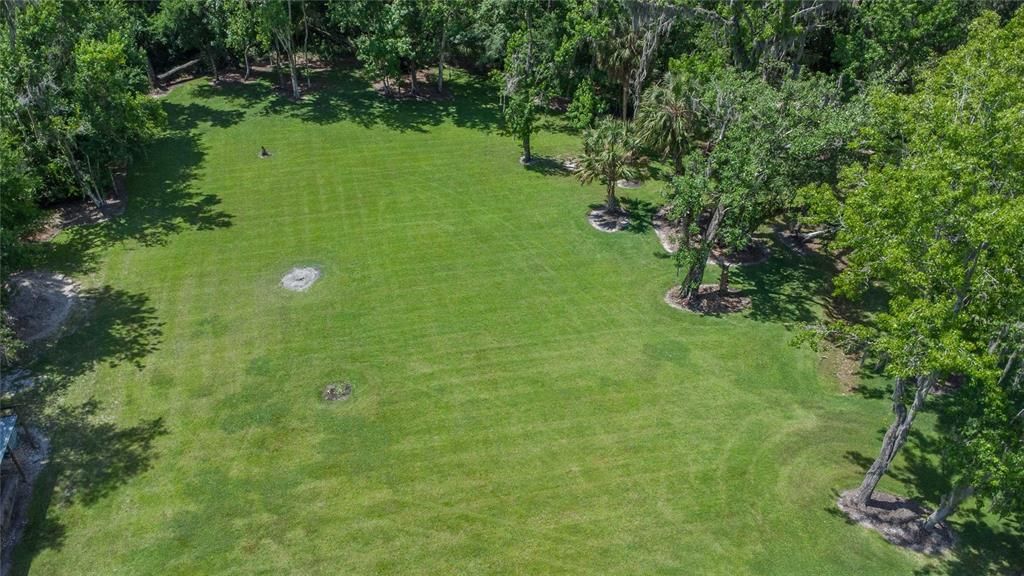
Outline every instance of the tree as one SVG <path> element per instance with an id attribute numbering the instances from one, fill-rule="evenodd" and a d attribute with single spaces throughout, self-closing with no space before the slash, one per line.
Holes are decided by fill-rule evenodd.
<path id="1" fill-rule="evenodd" d="M 706 79 L 692 82 L 688 96 L 693 117 L 693 146 L 683 161 L 685 168 L 668 189 L 670 203 L 676 205 L 689 222 L 703 214 L 708 216 L 699 231 L 698 245 L 683 244 L 677 254 L 677 266 L 682 273 L 680 296 L 684 301 L 697 294 L 711 250 L 718 244 L 730 249 L 744 248 L 759 225 L 791 204 L 794 190 L 807 183 L 819 180 L 830 164 L 824 161 L 847 143 L 841 132 L 833 125 L 831 119 L 844 116 L 843 105 L 833 85 L 820 78 L 802 80 L 786 79 L 777 89 L 757 75 L 724 69 Z M 852 124 L 842 123 L 848 130 Z"/>
<path id="2" fill-rule="evenodd" d="M 611 215 L 621 214 L 622 210 L 615 191 L 617 183 L 620 179 L 635 179 L 638 175 L 638 169 L 645 160 L 637 155 L 637 148 L 635 139 L 625 123 L 609 119 L 601 119 L 595 127 L 586 131 L 583 137 L 584 150 L 578 161 L 577 176 L 581 183 L 586 184 L 596 180 L 602 182 L 606 188 L 605 213 Z"/>
<path id="3" fill-rule="evenodd" d="M 292 97 L 297 100 L 301 97 L 301 91 L 296 63 L 294 42 L 295 26 L 292 7 L 292 0 L 263 0 L 260 9 L 260 16 L 265 35 L 273 39 L 279 53 L 283 55 L 287 62 L 289 72 Z"/>
<path id="4" fill-rule="evenodd" d="M 637 117 L 639 137 L 642 143 L 663 157 L 671 160 L 675 176 L 681 176 L 684 169 L 683 160 L 694 137 L 694 126 L 695 116 L 690 99 L 691 88 L 686 78 L 669 73 L 665 75 L 661 81 L 647 89 L 643 95 Z"/>
<path id="5" fill-rule="evenodd" d="M 938 427 L 941 433 L 939 443 L 940 469 L 949 480 L 951 487 L 941 500 L 939 505 L 924 521 L 924 528 L 932 529 L 955 512 L 962 502 L 973 495 L 990 501 L 993 512 L 1007 517 L 1024 513 L 1024 400 L 1024 322 L 1006 326 L 988 348 L 990 365 L 978 366 L 973 374 L 964 377 L 962 386 L 955 393 L 955 399 L 941 406 Z"/>
<path id="6" fill-rule="evenodd" d="M 263 30 L 256 0 L 228 0 L 225 4 L 225 46 L 237 55 L 240 54 L 245 68 L 244 79 L 248 80 L 251 73 L 251 64 L 250 55 L 257 50 L 266 49 L 269 44 L 269 39 Z"/>
<path id="7" fill-rule="evenodd" d="M 890 359 L 885 371 L 896 380 L 892 397 L 895 417 L 885 434 L 880 451 L 856 492 L 856 502 L 866 504 L 903 444 L 935 383 L 956 374 L 970 374 L 990 362 L 988 348 L 1005 326 L 1021 318 L 1024 295 L 1024 229 L 1019 225 L 1024 219 L 1024 148 L 1018 135 L 1024 131 L 1024 119 L 1018 111 L 1024 95 L 1020 79 L 1024 74 L 1024 15 L 1019 14 L 1001 29 L 997 15 L 989 12 L 972 24 L 968 43 L 944 56 L 934 69 L 924 74 L 917 92 L 909 95 L 875 94 L 871 104 L 888 132 L 874 132 L 876 153 L 848 191 L 837 243 L 848 250 L 849 265 L 837 279 L 838 292 L 853 298 L 873 283 L 883 283 L 890 296 L 888 308 L 877 316 L 870 346 Z"/>
<path id="8" fill-rule="evenodd" d="M 218 63 L 225 52 L 225 11 L 222 3 L 215 0 L 163 0 L 152 21 L 154 30 L 172 49 L 173 53 L 182 54 L 199 52 L 206 61 L 215 81 L 219 80 Z"/>

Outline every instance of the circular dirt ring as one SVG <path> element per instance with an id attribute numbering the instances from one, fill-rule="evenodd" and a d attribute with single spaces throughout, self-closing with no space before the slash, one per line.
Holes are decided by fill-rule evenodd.
<path id="1" fill-rule="evenodd" d="M 616 187 L 624 189 L 635 189 L 639 188 L 643 185 L 643 181 L 633 180 L 621 179 L 616 182 Z"/>
<path id="2" fill-rule="evenodd" d="M 320 270 L 315 267 L 297 267 L 291 269 L 288 273 L 283 276 L 280 283 L 282 287 L 288 290 L 298 292 L 303 292 L 309 289 L 320 277 Z"/>
<path id="3" fill-rule="evenodd" d="M 679 296 L 679 285 L 674 286 L 665 294 L 664 301 L 670 306 L 679 310 L 701 314 L 716 315 L 739 312 L 750 307 L 751 299 L 739 292 L 730 290 L 725 294 L 720 294 L 718 284 L 701 284 L 698 290 L 698 294 L 689 301 L 682 301 Z"/>
<path id="4" fill-rule="evenodd" d="M 27 343 L 46 339 L 57 333 L 68 318 L 79 300 L 78 285 L 69 278 L 63 275 L 44 271 L 25 271 L 10 276 L 7 285 L 10 295 L 7 308 L 16 336 Z"/>

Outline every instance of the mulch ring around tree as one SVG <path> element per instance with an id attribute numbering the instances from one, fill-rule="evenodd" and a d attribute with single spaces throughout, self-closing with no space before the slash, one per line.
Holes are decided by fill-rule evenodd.
<path id="1" fill-rule="evenodd" d="M 652 220 L 652 225 L 659 240 L 665 251 L 671 254 L 678 252 L 680 245 L 680 239 L 681 231 L 677 222 L 672 222 L 669 218 L 670 206 L 662 206 L 656 213 Z"/>
<path id="2" fill-rule="evenodd" d="M 770 256 L 770 248 L 762 241 L 754 240 L 748 246 L 741 250 L 737 251 L 731 251 L 727 253 L 716 247 L 712 252 L 712 260 L 717 264 L 725 264 L 731 266 L 747 266 L 759 264 L 765 262 Z"/>
<path id="3" fill-rule="evenodd" d="M 730 290 L 723 294 L 719 292 L 719 286 L 715 284 L 703 284 L 699 287 L 698 294 L 683 302 L 679 295 L 680 286 L 674 286 L 665 294 L 665 302 L 674 308 L 685 311 L 711 315 L 728 314 L 742 311 L 750 307 L 751 299 L 740 291 Z"/>
<path id="4" fill-rule="evenodd" d="M 78 284 L 64 275 L 43 271 L 26 271 L 13 274 L 9 277 L 6 287 L 10 296 L 5 313 L 8 314 L 15 333 L 25 344 L 47 339 L 55 335 L 65 323 L 80 300 Z"/>
<path id="5" fill-rule="evenodd" d="M 611 233 L 620 231 L 626 229 L 629 224 L 629 220 L 627 216 L 624 212 L 609 212 L 603 208 L 592 210 L 588 213 L 588 220 L 593 227 L 599 231 Z"/>
<path id="6" fill-rule="evenodd" d="M 347 382 L 331 383 L 325 387 L 321 396 L 323 400 L 331 402 L 344 401 L 351 397 L 353 388 L 351 383 Z"/>
<path id="7" fill-rule="evenodd" d="M 883 492 L 876 491 L 867 505 L 862 506 L 854 501 L 855 490 L 841 493 L 836 505 L 854 522 L 878 532 L 890 543 L 922 553 L 933 555 L 940 555 L 951 549 L 956 543 L 955 534 L 945 525 L 940 523 L 931 531 L 923 529 L 923 523 L 930 512 L 915 501 Z"/>

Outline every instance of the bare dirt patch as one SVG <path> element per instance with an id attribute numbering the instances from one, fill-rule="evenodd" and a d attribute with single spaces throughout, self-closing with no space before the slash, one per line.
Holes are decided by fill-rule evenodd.
<path id="1" fill-rule="evenodd" d="M 759 264 L 765 262 L 770 256 L 770 248 L 763 242 L 755 240 L 742 250 L 726 252 L 721 249 L 716 247 L 712 252 L 712 260 L 719 265 L 723 264 L 731 266 L 747 266 Z"/>
<path id="2" fill-rule="evenodd" d="M 566 158 L 561 161 L 561 165 L 565 170 L 569 172 L 574 173 L 579 169 L 579 165 L 578 161 L 574 158 Z"/>
<path id="3" fill-rule="evenodd" d="M 351 383 L 347 382 L 328 384 L 322 392 L 322 398 L 323 400 L 332 402 L 348 400 L 352 395 L 353 387 Z"/>
<path id="4" fill-rule="evenodd" d="M 46 221 L 42 227 L 27 239 L 38 242 L 46 242 L 51 240 L 62 230 L 76 226 L 89 226 L 101 223 L 109 219 L 110 215 L 115 215 L 123 211 L 123 203 L 118 199 L 110 199 L 102 212 L 91 201 L 79 200 L 67 201 L 56 205 L 50 210 Z"/>
<path id="5" fill-rule="evenodd" d="M 681 230 L 677 222 L 671 221 L 669 217 L 670 206 L 662 206 L 656 213 L 652 219 L 652 225 L 659 240 L 665 251 L 671 254 L 677 253 L 680 247 Z"/>
<path id="6" fill-rule="evenodd" d="M 946 526 L 940 523 L 933 531 L 924 530 L 922 526 L 924 520 L 930 512 L 914 501 L 877 490 L 868 505 L 862 506 L 853 501 L 854 491 L 848 491 L 841 494 L 836 505 L 854 522 L 878 532 L 888 541 L 899 546 L 930 555 L 939 555 L 951 549 L 956 543 L 955 534 Z"/>
<path id="7" fill-rule="evenodd" d="M 633 180 L 621 179 L 616 182 L 616 187 L 623 189 L 635 189 L 640 188 L 643 184 L 643 182 L 638 180 Z"/>
<path id="8" fill-rule="evenodd" d="M 292 291 L 303 292 L 309 289 L 320 277 L 320 270 L 315 267 L 297 267 L 292 269 L 281 278 L 281 286 L 288 290 Z"/>
<path id="9" fill-rule="evenodd" d="M 407 73 L 386 86 L 382 80 L 372 82 L 373 89 L 383 97 L 395 100 L 440 101 L 449 101 L 454 97 L 448 90 L 438 91 L 436 71 L 423 69 L 416 72 L 416 91 L 412 90 Z"/>
<path id="10" fill-rule="evenodd" d="M 79 300 L 79 287 L 74 281 L 60 274 L 43 271 L 26 271 L 11 275 L 6 286 L 10 297 L 7 308 L 16 335 L 27 344 L 49 338 L 58 332 L 70 315 Z"/>
<path id="11" fill-rule="evenodd" d="M 674 286 L 665 294 L 665 302 L 674 308 L 685 311 L 711 315 L 725 314 L 739 312 L 750 307 L 751 299 L 740 291 L 730 290 L 724 294 L 720 293 L 718 285 L 712 284 L 703 284 L 699 287 L 698 294 L 687 301 L 683 301 L 679 296 L 680 285 Z"/>
<path id="12" fill-rule="evenodd" d="M 626 229 L 629 224 L 629 220 L 625 213 L 619 212 L 612 213 L 602 209 L 596 209 L 588 212 L 588 220 L 593 227 L 599 231 L 611 233 L 620 231 Z"/>

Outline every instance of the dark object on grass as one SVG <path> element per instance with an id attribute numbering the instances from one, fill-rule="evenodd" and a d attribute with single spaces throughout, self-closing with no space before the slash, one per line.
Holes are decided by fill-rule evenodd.
<path id="1" fill-rule="evenodd" d="M 272 156 L 269 152 L 265 147 L 261 146 L 260 157 L 262 158 L 266 158 Z"/>
<path id="2" fill-rule="evenodd" d="M 352 393 L 352 383 L 344 383 L 330 384 L 326 386 L 322 394 L 322 398 L 326 401 L 343 401 L 348 399 Z"/>

